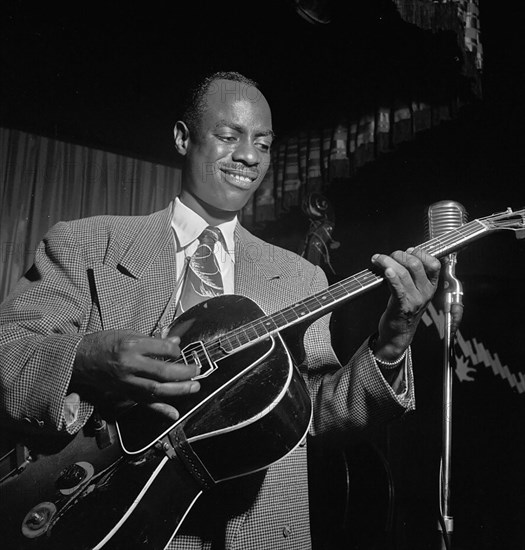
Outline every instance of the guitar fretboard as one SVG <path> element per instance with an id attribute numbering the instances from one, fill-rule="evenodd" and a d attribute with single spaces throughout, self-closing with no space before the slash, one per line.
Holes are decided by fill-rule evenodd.
<path id="1" fill-rule="evenodd" d="M 242 326 L 220 339 L 220 346 L 225 352 L 229 353 L 239 348 L 269 336 L 284 329 L 332 310 L 339 304 L 364 291 L 375 287 L 382 283 L 383 278 L 368 270 L 366 270 L 333 285 L 332 286 L 297 303 L 268 316 L 262 317 Z"/>
<path id="2" fill-rule="evenodd" d="M 435 237 L 419 246 L 420 249 L 434 256 L 439 258 L 447 254 L 455 251 L 489 230 L 480 220 L 473 220 L 473 221 L 450 231 L 438 237 Z"/>
<path id="3" fill-rule="evenodd" d="M 365 270 L 330 286 L 326 289 L 275 313 L 257 319 L 239 327 L 221 338 L 216 344 L 223 352 L 232 353 L 238 349 L 256 342 L 292 326 L 318 317 L 331 311 L 356 296 L 383 284 L 384 278 L 374 273 L 370 270 Z M 441 257 L 456 250 L 489 230 L 478 219 L 438 237 L 436 237 L 418 246 L 424 251 L 436 257 Z"/>

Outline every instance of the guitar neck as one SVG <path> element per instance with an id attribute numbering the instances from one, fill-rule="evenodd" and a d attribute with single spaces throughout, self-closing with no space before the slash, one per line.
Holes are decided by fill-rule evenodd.
<path id="1" fill-rule="evenodd" d="M 290 327 L 305 322 L 312 322 L 319 317 L 328 313 L 352 299 L 384 283 L 384 278 L 367 269 L 360 272 L 330 286 L 324 290 L 268 316 L 261 317 L 242 326 L 220 338 L 219 346 L 223 352 L 230 353 L 264 339 Z M 422 244 L 418 247 L 429 254 L 440 258 L 461 248 L 470 242 L 493 230 L 479 219 L 473 221 Z"/>

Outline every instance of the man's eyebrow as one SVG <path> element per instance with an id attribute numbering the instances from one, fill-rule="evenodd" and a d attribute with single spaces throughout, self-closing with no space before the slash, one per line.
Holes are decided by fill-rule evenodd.
<path id="1" fill-rule="evenodd" d="M 242 126 L 235 124 L 226 120 L 218 120 L 215 126 L 216 129 L 222 127 L 227 127 L 239 132 L 242 133 L 244 130 Z"/>
<path id="2" fill-rule="evenodd" d="M 227 127 L 232 129 L 240 133 L 244 133 L 245 130 L 243 126 L 236 124 L 226 120 L 219 120 L 215 126 L 216 129 L 220 127 Z M 275 133 L 270 129 L 261 131 L 255 133 L 257 137 L 263 137 L 268 136 L 275 140 Z"/>
<path id="3" fill-rule="evenodd" d="M 276 136 L 274 132 L 270 129 L 269 130 L 261 131 L 256 133 L 256 136 L 259 137 L 264 137 L 268 136 L 272 138 L 273 139 L 275 139 Z"/>

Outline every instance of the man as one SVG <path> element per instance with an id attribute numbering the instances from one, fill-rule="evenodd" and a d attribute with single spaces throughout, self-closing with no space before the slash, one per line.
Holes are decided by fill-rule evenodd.
<path id="1" fill-rule="evenodd" d="M 202 81 L 175 130 L 175 148 L 184 158 L 181 192 L 167 210 L 143 217 L 117 217 L 105 216 L 58 224 L 51 229 L 36 253 L 35 264 L 3 304 L 0 314 L 1 403 L 4 416 L 43 431 L 76 433 L 88 420 L 95 404 L 141 402 L 176 421 L 180 415 L 171 398 L 183 399 L 200 391 L 197 365 L 180 361 L 179 337 L 158 338 L 176 315 L 186 270 L 185 258 L 190 258 L 198 246 L 198 236 L 208 226 L 219 227 L 221 234 L 214 249 L 219 258 L 225 293 L 243 294 L 257 302 L 268 315 L 327 287 L 323 271 L 297 256 L 259 240 L 238 224 L 237 215 L 259 186 L 269 166 L 273 135 L 270 106 L 254 82 L 236 73 L 218 73 Z M 340 366 L 330 344 L 328 315 L 309 326 L 304 339 L 305 360 L 298 366 L 309 388 L 313 406 L 312 434 L 360 429 L 398 417 L 415 406 L 409 347 L 424 309 L 435 292 L 440 262 L 418 250 L 373 255 L 372 265 L 383 272 L 392 293 L 373 337 L 365 341 L 346 366 Z M 228 489 L 216 492 L 226 500 L 215 511 L 198 508 L 175 536 L 169 548 L 287 549 L 306 550 L 310 547 L 305 444 L 301 444 L 290 454 L 269 468 L 264 474 L 240 484 L 240 494 Z"/>

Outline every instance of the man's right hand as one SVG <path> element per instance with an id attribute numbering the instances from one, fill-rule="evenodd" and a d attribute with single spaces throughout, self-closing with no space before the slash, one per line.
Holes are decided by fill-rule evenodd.
<path id="1" fill-rule="evenodd" d="M 187 365 L 183 362 L 177 362 L 180 358 L 179 337 L 173 337 L 164 339 L 150 337 L 128 330 L 116 330 L 91 333 L 85 335 L 78 347 L 70 387 L 71 391 L 90 401 L 101 401 L 115 405 L 126 401 L 145 402 L 152 408 L 176 420 L 180 416 L 176 408 L 164 401 L 171 398 L 197 392 L 200 388 L 199 382 L 190 380 L 198 374 L 198 367 L 194 364 Z"/>

